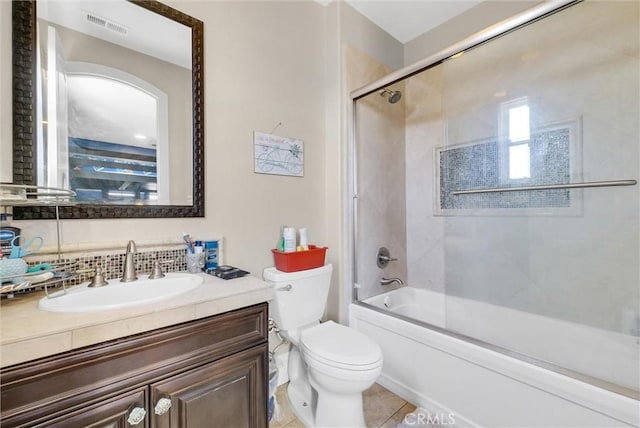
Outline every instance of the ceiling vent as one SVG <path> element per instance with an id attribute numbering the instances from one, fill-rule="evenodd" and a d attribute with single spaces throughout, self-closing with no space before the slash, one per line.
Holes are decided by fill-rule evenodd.
<path id="1" fill-rule="evenodd" d="M 89 12 L 85 12 L 86 21 L 87 21 L 93 24 L 104 28 L 111 31 L 123 35 L 127 35 L 128 31 L 127 27 L 112 21 L 106 19 Z"/>

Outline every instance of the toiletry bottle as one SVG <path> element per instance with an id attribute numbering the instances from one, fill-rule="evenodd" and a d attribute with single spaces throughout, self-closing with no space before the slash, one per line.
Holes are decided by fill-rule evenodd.
<path id="1" fill-rule="evenodd" d="M 284 252 L 296 252 L 296 229 L 291 227 L 285 227 L 283 236 L 284 240 Z"/>
<path id="2" fill-rule="evenodd" d="M 205 269 L 214 269 L 218 267 L 218 251 L 219 245 L 217 240 L 204 240 L 205 262 Z"/>
<path id="3" fill-rule="evenodd" d="M 305 251 L 309 249 L 308 244 L 308 237 L 307 228 L 300 228 L 299 231 L 299 246 L 298 244 L 299 251 Z"/>
<path id="4" fill-rule="evenodd" d="M 276 249 L 281 252 L 284 252 L 284 231 L 286 227 L 284 224 L 282 227 L 281 225 L 280 235 Z"/>
<path id="5" fill-rule="evenodd" d="M 9 255 L 11 251 L 12 247 L 11 242 L 15 237 L 20 235 L 21 229 L 19 228 L 13 227 L 8 223 L 7 219 L 10 214 L 2 213 L 0 216 L 0 248 L 3 255 Z"/>

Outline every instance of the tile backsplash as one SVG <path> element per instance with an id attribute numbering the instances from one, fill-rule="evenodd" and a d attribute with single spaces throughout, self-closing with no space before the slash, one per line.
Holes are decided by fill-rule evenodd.
<path id="1" fill-rule="evenodd" d="M 63 270 L 71 273 L 76 272 L 75 276 L 66 281 L 67 286 L 76 285 L 89 280 L 93 277 L 95 268 L 100 266 L 106 279 L 121 278 L 125 256 L 124 246 L 122 250 L 105 250 L 68 253 L 62 253 L 60 257 L 56 254 L 36 255 L 26 258 L 30 267 L 41 263 L 62 264 L 61 268 L 56 270 Z M 160 261 L 163 272 L 169 272 L 186 271 L 186 250 L 184 244 L 170 244 L 163 246 L 157 246 L 147 249 L 138 247 L 138 251 L 134 257 L 137 273 L 142 274 L 147 274 L 151 272 L 155 259 Z"/>

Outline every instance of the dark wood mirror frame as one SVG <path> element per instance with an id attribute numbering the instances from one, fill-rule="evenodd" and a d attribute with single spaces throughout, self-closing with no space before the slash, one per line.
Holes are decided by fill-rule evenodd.
<path id="1" fill-rule="evenodd" d="M 127 0 L 140 6 L 191 28 L 192 32 L 192 83 L 193 121 L 192 125 L 193 139 L 193 205 L 101 205 L 79 204 L 59 207 L 59 214 L 62 219 L 139 218 L 204 217 L 205 195 L 204 190 L 204 77 L 203 38 L 203 22 L 159 2 L 147 0 Z M 36 47 L 36 0 L 12 1 L 12 29 L 13 49 L 12 53 L 13 91 L 13 184 L 36 185 L 35 123 L 36 101 L 35 95 L 36 63 L 35 59 Z M 42 219 L 56 219 L 55 207 L 44 205 L 36 206 L 15 207 L 13 212 L 15 220 Z"/>

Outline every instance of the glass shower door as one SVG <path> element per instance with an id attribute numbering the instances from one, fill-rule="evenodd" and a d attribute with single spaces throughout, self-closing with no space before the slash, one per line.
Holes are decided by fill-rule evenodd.
<path id="1" fill-rule="evenodd" d="M 640 390 L 640 349 L 639 190 L 635 182 L 639 175 L 639 143 L 640 91 L 638 2 L 586 2 L 576 5 L 443 62 L 441 75 L 443 143 L 435 151 L 436 204 L 434 213 L 442 218 L 443 271 L 447 329 L 634 391 Z"/>

